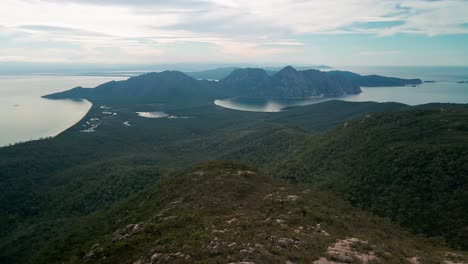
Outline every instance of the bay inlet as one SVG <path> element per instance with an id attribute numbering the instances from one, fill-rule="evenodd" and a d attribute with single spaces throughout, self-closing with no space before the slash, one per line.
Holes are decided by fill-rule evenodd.
<path id="1" fill-rule="evenodd" d="M 40 97 L 46 94 L 62 91 L 76 86 L 91 87 L 113 80 L 122 80 L 128 77 L 98 76 L 71 76 L 49 75 L 0 75 L 0 147 L 20 142 L 56 136 L 81 120 L 88 112 L 92 105 L 89 101 L 83 100 L 49 100 Z"/>

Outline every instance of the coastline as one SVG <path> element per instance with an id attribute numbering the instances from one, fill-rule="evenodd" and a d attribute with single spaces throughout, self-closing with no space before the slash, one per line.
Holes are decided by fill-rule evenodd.
<path id="1" fill-rule="evenodd" d="M 41 140 L 49 138 L 54 138 L 67 131 L 82 121 L 89 113 L 93 106 L 91 102 L 85 99 L 80 99 L 79 102 L 81 105 L 82 103 L 86 104 L 86 108 L 82 111 L 80 111 L 80 115 L 77 115 L 76 118 L 70 119 L 70 122 L 66 123 L 61 127 L 53 127 L 41 133 L 43 135 L 31 136 L 24 136 L 24 138 L 18 138 L 10 141 L 8 139 L 4 142 L 0 142 L 0 148 L 2 148 L 32 141 Z M 50 100 L 46 99 L 40 98 L 43 100 Z"/>
<path id="2" fill-rule="evenodd" d="M 64 100 L 48 100 L 41 97 L 44 95 L 62 91 L 69 87 L 83 86 L 84 87 L 94 87 L 103 83 L 114 80 L 123 80 L 128 78 L 122 77 L 99 76 L 41 75 L 10 75 L 0 75 L 0 127 L 2 132 L 0 132 L 0 147 L 3 147 L 33 140 L 55 137 L 68 130 L 79 122 L 92 110 L 92 106 L 90 102 L 81 100 L 73 102 Z"/>
<path id="3" fill-rule="evenodd" d="M 93 106 L 93 103 L 88 100 L 84 99 L 80 99 L 80 101 L 87 103 L 88 107 L 88 108 L 80 118 L 75 122 L 71 125 L 64 129 L 59 132 L 56 133 L 50 136 L 50 137 L 54 137 L 58 136 L 63 133 L 65 132 L 79 123 L 88 115 Z M 45 100 L 49 100 L 51 99 L 47 99 Z"/>

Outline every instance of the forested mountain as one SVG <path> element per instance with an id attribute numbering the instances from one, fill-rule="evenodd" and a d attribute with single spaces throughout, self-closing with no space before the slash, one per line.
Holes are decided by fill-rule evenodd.
<path id="1" fill-rule="evenodd" d="M 173 71 L 166 71 L 158 73 L 150 73 L 130 78 L 124 81 L 114 81 L 103 84 L 93 89 L 77 87 L 70 90 L 45 96 L 50 99 L 81 98 L 93 101 L 119 103 L 164 103 L 202 105 L 216 99 L 232 97 L 278 97 L 282 98 L 293 97 L 328 96 L 340 96 L 361 93 L 360 86 L 389 86 L 413 84 L 419 81 L 379 76 L 363 76 L 346 72 L 324 72 L 317 70 L 306 70 L 298 71 L 289 66 L 272 75 L 262 69 L 250 68 L 233 70 L 229 75 L 218 82 L 203 80 L 198 80 L 181 72 Z"/>
<path id="2" fill-rule="evenodd" d="M 342 263 L 408 263 L 411 259 L 424 263 L 441 263 L 445 261 L 462 261 L 464 257 L 456 253 L 447 253 L 447 249 L 420 238 L 416 238 L 385 220 L 372 216 L 354 208 L 332 195 L 288 184 L 265 175 L 253 168 L 228 162 L 212 162 L 195 166 L 165 178 L 138 195 L 124 201 L 103 212 L 90 216 L 71 226 L 57 237 L 51 239 L 37 257 L 36 263 L 173 263 L 218 263 L 233 262 L 278 263 L 296 262 L 303 263 L 328 263 L 332 260 Z"/>
<path id="3" fill-rule="evenodd" d="M 63 92 L 45 96 L 45 98 L 53 99 L 72 98 L 81 98 L 93 101 L 121 103 L 164 103 L 176 101 L 184 101 L 188 98 L 195 102 L 212 98 L 222 97 L 224 95 L 216 84 L 217 83 L 204 80 L 197 80 L 183 73 L 176 71 L 166 71 L 158 73 L 150 73 L 130 78 L 123 81 L 113 81 L 100 85 L 93 89 L 79 87 Z"/>
<path id="4" fill-rule="evenodd" d="M 298 71 L 293 68 L 288 66 L 272 76 L 268 75 L 263 69 L 236 69 L 228 76 L 220 81 L 231 91 L 235 91 L 235 95 L 239 92 L 246 95 L 254 97 L 299 97 L 322 96 L 340 96 L 348 94 L 355 94 L 361 92 L 359 86 L 340 76 L 335 76 L 331 77 L 327 73 L 316 70 L 310 70 Z"/>
<path id="5" fill-rule="evenodd" d="M 468 248 L 468 176 L 468 108 L 449 108 L 442 106 L 433 110 L 422 110 L 402 111 L 380 114 L 371 114 L 345 123 L 341 127 L 307 143 L 289 159 L 275 167 L 279 175 L 301 182 L 306 182 L 325 190 L 332 190 L 359 207 L 367 209 L 379 215 L 390 217 L 403 226 L 411 228 L 413 232 L 442 237 L 454 244 Z"/>

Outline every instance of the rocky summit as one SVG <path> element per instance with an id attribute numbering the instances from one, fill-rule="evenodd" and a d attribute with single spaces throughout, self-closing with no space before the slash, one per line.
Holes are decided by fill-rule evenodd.
<path id="1" fill-rule="evenodd" d="M 74 245 L 63 260 L 67 263 L 128 263 L 139 264 L 162 263 L 381 263 L 462 263 L 465 257 L 442 247 L 437 247 L 429 241 L 411 235 L 385 220 L 355 209 L 332 195 L 292 185 L 273 179 L 250 167 L 227 162 L 211 162 L 195 166 L 182 172 L 162 180 L 146 191 L 81 224 L 94 235 Z M 69 239 L 80 237 L 84 231 L 78 227 L 68 234 Z"/>

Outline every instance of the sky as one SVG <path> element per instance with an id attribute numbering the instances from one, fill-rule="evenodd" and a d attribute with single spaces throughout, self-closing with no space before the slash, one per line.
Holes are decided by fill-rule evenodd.
<path id="1" fill-rule="evenodd" d="M 321 64 L 332 65 L 468 65 L 468 0 L 245 0 L 38 0 L 0 0 L 0 65 L 41 63 L 54 64 L 135 65 L 182 63 L 247 63 L 271 65 L 289 64 L 302 65 Z"/>

